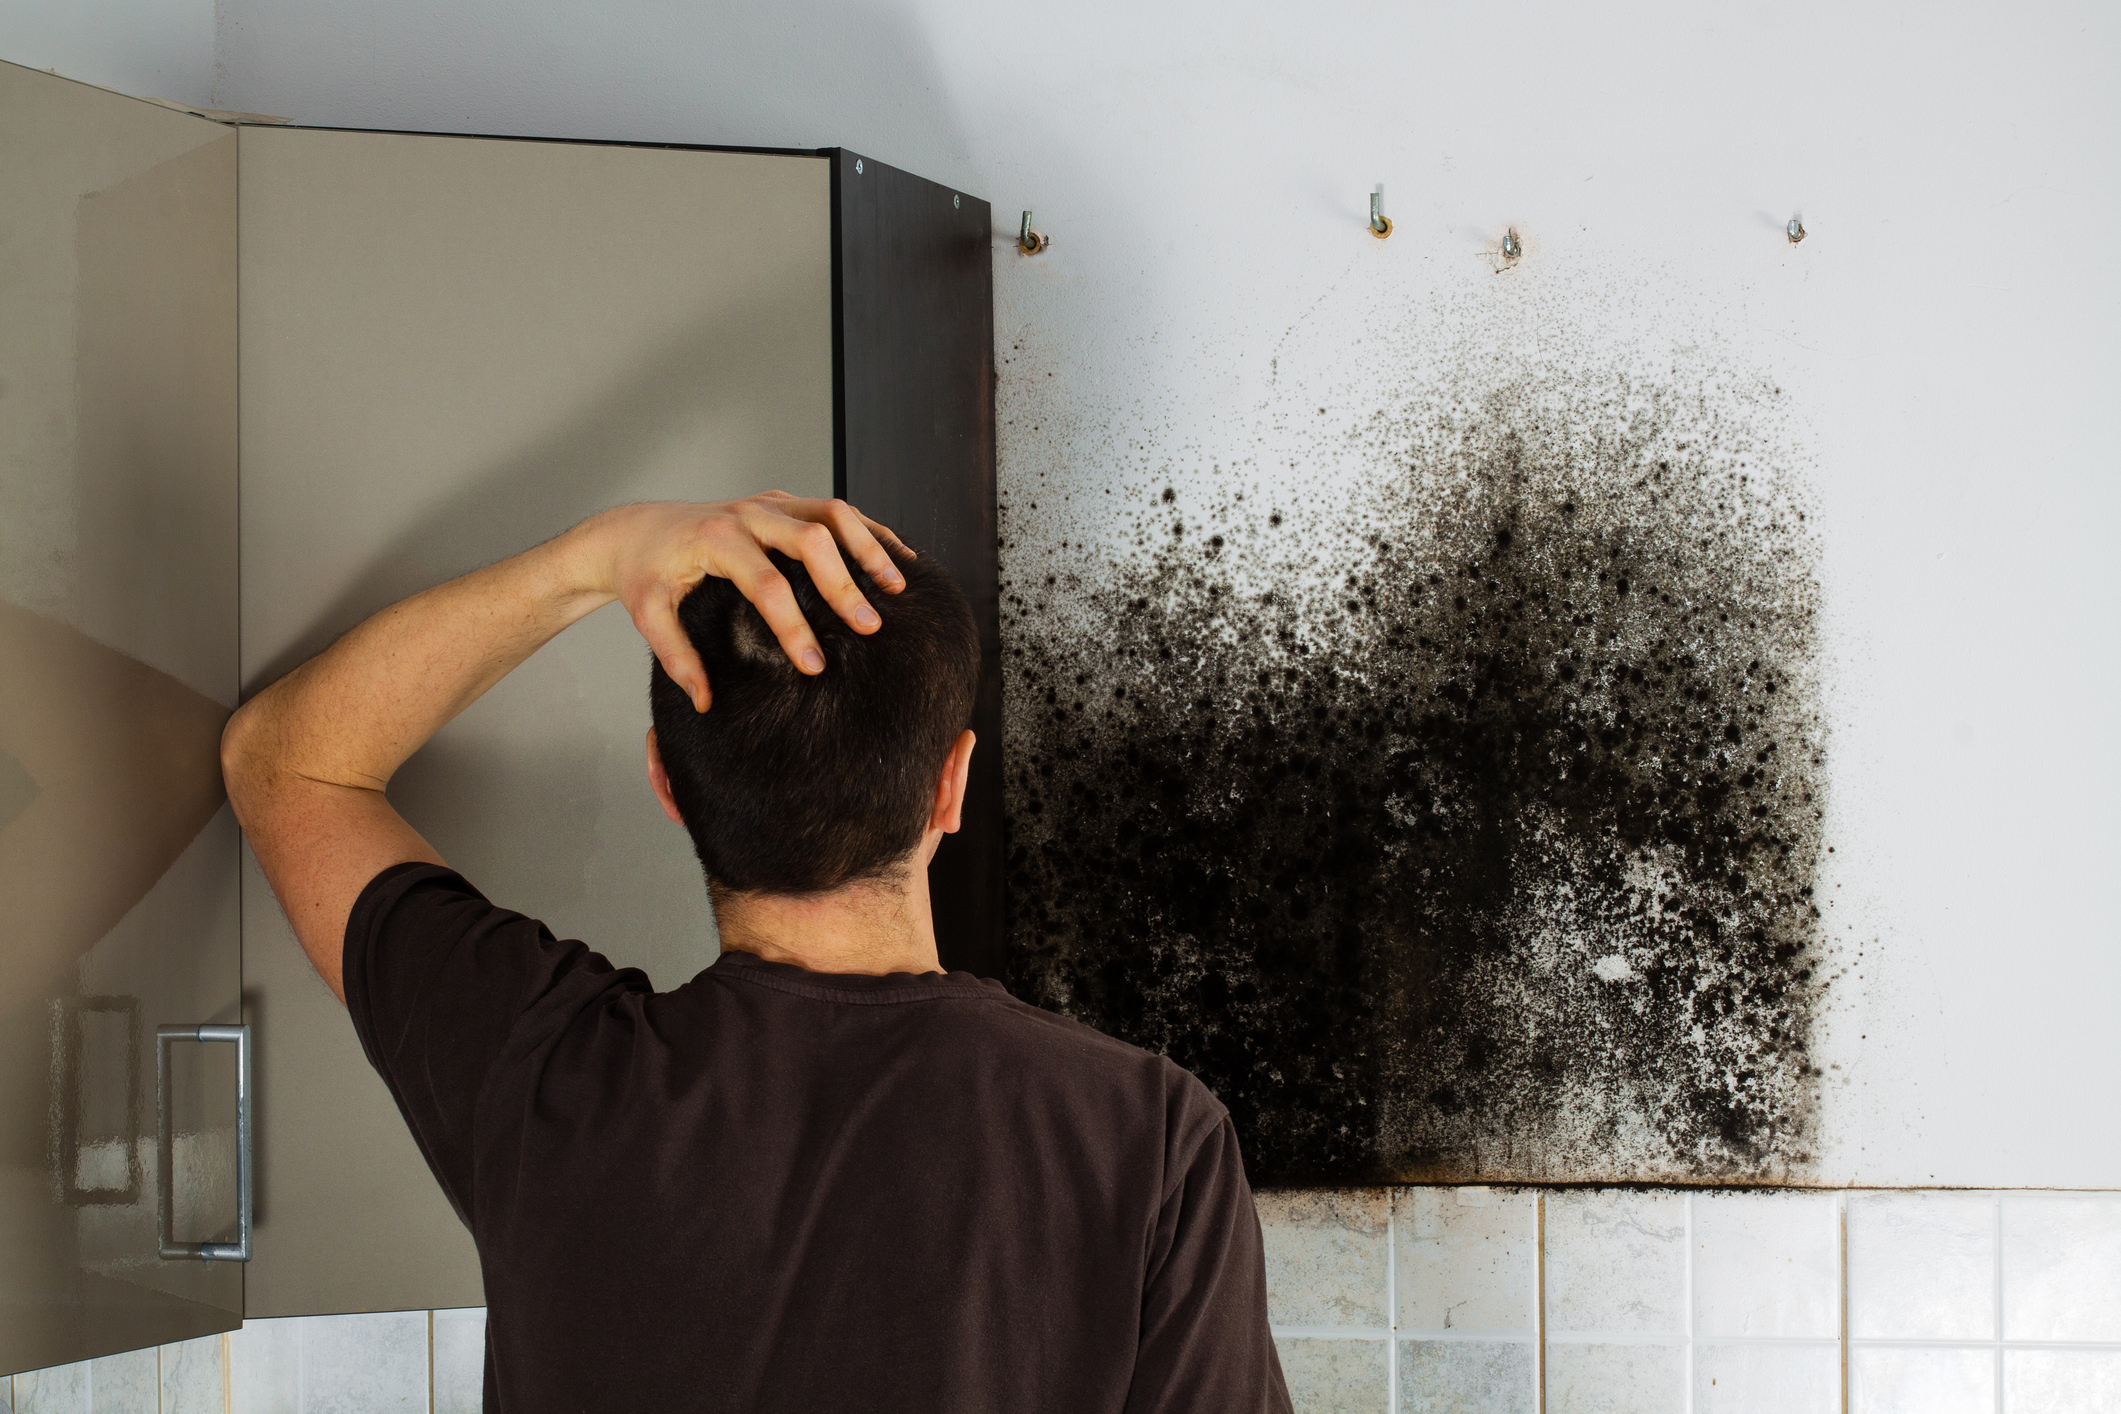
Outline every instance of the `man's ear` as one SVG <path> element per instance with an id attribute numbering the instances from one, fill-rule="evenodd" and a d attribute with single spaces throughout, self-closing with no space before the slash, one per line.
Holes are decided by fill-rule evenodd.
<path id="1" fill-rule="evenodd" d="M 674 799 L 665 767 L 660 754 L 656 732 L 652 727 L 647 734 L 646 747 L 648 774 L 653 790 L 665 813 L 673 822 L 683 826 L 685 822 Z"/>
<path id="2" fill-rule="evenodd" d="M 966 730 L 957 738 L 944 762 L 928 827 L 946 834 L 957 832 L 961 824 L 962 807 L 969 775 L 969 765 L 976 738 L 972 731 Z"/>

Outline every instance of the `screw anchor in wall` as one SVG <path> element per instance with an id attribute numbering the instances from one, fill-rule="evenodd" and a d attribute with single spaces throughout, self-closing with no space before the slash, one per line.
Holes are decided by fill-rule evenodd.
<path id="1" fill-rule="evenodd" d="M 1507 229 L 1501 248 L 1501 252 L 1505 260 L 1514 262 L 1522 255 L 1522 244 L 1517 232 L 1513 227 Z"/>
<path id="2" fill-rule="evenodd" d="M 1793 215 L 1788 222 L 1786 228 L 1786 233 L 1789 243 L 1794 245 L 1802 241 L 1807 233 L 1799 216 Z"/>
<path id="3" fill-rule="evenodd" d="M 1384 187 L 1379 183 L 1374 189 L 1370 197 L 1370 215 L 1368 225 L 1373 235 L 1381 239 L 1390 236 L 1394 224 L 1383 214 L 1383 203 Z"/>
<path id="4" fill-rule="evenodd" d="M 1051 243 L 1051 238 L 1032 229 L 1033 214 L 1031 210 L 1023 210 L 1017 242 L 1018 249 L 1027 255 L 1035 255 L 1047 249 Z"/>

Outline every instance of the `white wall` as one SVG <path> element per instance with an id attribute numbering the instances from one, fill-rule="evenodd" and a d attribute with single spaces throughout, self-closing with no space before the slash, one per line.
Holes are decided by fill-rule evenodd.
<path id="1" fill-rule="evenodd" d="M 1518 277 L 1588 322 L 1618 303 L 1715 342 L 1788 387 L 1812 453 L 1830 627 L 1827 695 L 1833 714 L 1829 926 L 1850 944 L 1826 1033 L 1828 1178 L 1861 1183 L 2121 1185 L 2121 1127 L 2111 1123 L 2121 954 L 2107 897 L 2121 835 L 2113 540 L 2121 524 L 2120 255 L 2121 11 L 2096 1 L 2006 6 L 1555 4 L 867 4 L 822 0 L 717 9 L 661 3 L 220 0 L 211 102 L 309 123 L 717 143 L 844 144 L 991 198 L 1001 219 L 1031 205 L 1058 244 L 1033 261 L 996 242 L 1003 485 L 1012 535 L 1053 537 L 1078 498 L 1167 479 L 1190 484 L 1273 443 L 1298 449 L 1395 396 L 1394 369 L 1376 367 L 1350 332 L 1493 296 L 1491 250 L 1508 224 L 1528 238 Z M 59 24 L 82 78 L 152 89 L 110 18 Z M 56 64 L 61 42 L 10 13 L 7 57 Z M 1383 243 L 1363 231 L 1365 192 L 1383 180 L 1399 231 Z M 1812 235 L 1793 250 L 1779 228 L 1800 209 Z M 1319 388 L 1333 393 L 1331 416 L 1305 423 Z M 1316 475 L 1361 475 L 1322 455 Z"/>
<path id="2" fill-rule="evenodd" d="M 184 104 L 207 105 L 214 81 L 215 5 L 209 0 L 0 0 L 0 57 L 17 64 L 44 69 L 137 96 L 164 98 Z"/>

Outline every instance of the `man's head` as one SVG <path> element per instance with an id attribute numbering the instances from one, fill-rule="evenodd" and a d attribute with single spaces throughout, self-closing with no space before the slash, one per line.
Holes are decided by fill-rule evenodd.
<path id="1" fill-rule="evenodd" d="M 899 874 L 937 821 L 940 797 L 954 822 L 956 785 L 945 778 L 945 767 L 971 718 L 981 656 L 969 606 L 946 572 L 926 556 L 901 563 L 906 585 L 898 595 L 882 594 L 852 559 L 843 556 L 854 581 L 881 618 L 881 628 L 865 637 L 848 626 L 820 596 L 803 564 L 776 553 L 770 557 L 789 583 L 827 661 L 825 672 L 807 677 L 792 664 L 759 614 L 730 581 L 709 576 L 680 604 L 679 619 L 705 664 L 713 694 L 711 709 L 702 715 L 658 663 L 652 670 L 650 694 L 655 737 L 672 804 L 688 829 L 712 889 L 741 894 L 810 895 Z"/>

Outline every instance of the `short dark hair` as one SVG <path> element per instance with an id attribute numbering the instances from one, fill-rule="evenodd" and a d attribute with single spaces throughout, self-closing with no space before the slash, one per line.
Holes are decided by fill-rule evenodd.
<path id="1" fill-rule="evenodd" d="M 882 621 L 879 631 L 858 635 L 826 604 L 802 563 L 769 551 L 818 640 L 828 667 L 815 677 L 797 671 L 758 612 L 729 581 L 709 576 L 678 606 L 681 623 L 704 661 L 712 691 L 711 708 L 702 715 L 657 662 L 651 670 L 650 704 L 661 757 L 711 890 L 803 896 L 889 875 L 919 842 L 930 816 L 940 771 L 954 741 L 971 722 L 981 653 L 967 600 L 944 569 L 927 555 L 900 562 L 906 585 L 898 595 L 883 594 L 843 551 L 849 572 Z"/>

